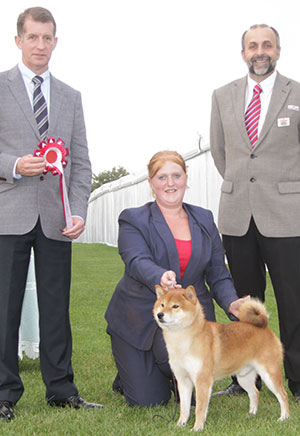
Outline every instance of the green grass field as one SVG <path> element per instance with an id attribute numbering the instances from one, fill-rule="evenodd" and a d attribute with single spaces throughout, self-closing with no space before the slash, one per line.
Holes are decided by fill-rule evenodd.
<path id="1" fill-rule="evenodd" d="M 73 335 L 73 364 L 76 384 L 82 397 L 90 401 L 99 402 L 106 407 L 102 410 L 93 410 L 89 411 L 51 408 L 46 404 L 44 387 L 39 369 L 39 359 L 34 361 L 24 358 L 20 363 L 20 371 L 25 387 L 25 392 L 15 408 L 15 419 L 8 423 L 0 421 L 0 436 L 156 436 L 187 435 L 194 424 L 194 410 L 185 429 L 176 428 L 176 421 L 178 417 L 178 408 L 174 420 L 175 405 L 173 397 L 167 406 L 147 409 L 131 408 L 126 405 L 122 396 L 113 392 L 111 388 L 116 372 L 111 353 L 109 337 L 106 333 L 106 323 L 104 319 L 104 313 L 115 286 L 123 272 L 123 265 L 115 248 L 97 244 L 73 244 L 73 272 L 71 302 L 71 319 Z M 257 417 L 248 416 L 248 399 L 246 395 L 231 398 L 215 397 L 211 399 L 206 425 L 202 434 L 206 436 L 300 436 L 299 409 L 289 392 L 291 419 L 283 423 L 278 423 L 279 405 L 275 398 L 264 385 L 261 394 Z M 272 288 L 269 283 L 266 302 L 270 317 L 270 326 L 278 335 L 277 313 Z M 227 378 L 216 383 L 213 390 L 218 390 L 227 386 L 231 379 Z M 217 310 L 218 321 L 229 322 L 221 311 Z M 161 418 L 152 419 L 155 414 L 159 414 Z"/>

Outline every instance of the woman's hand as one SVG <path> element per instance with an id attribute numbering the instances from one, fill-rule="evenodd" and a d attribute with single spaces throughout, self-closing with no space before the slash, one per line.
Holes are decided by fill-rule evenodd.
<path id="1" fill-rule="evenodd" d="M 173 288 L 181 288 L 182 286 L 176 283 L 176 276 L 175 272 L 170 270 L 171 271 L 166 271 L 162 276 L 161 278 L 160 285 L 166 289 Z"/>
<path id="2" fill-rule="evenodd" d="M 236 318 L 239 318 L 239 311 L 241 304 L 242 304 L 247 300 L 251 298 L 249 294 L 248 296 L 238 299 L 232 302 L 229 307 L 229 312 L 233 314 Z"/>

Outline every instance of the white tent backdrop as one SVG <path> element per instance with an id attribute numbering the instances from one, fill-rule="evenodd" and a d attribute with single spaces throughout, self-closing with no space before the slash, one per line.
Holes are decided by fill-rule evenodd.
<path id="1" fill-rule="evenodd" d="M 139 206 L 149 201 L 154 200 L 147 180 L 147 171 L 140 174 L 131 174 L 111 183 L 103 185 L 92 193 L 89 202 L 86 229 L 82 236 L 78 240 L 78 242 L 91 243 L 102 243 L 114 246 L 117 246 L 118 230 L 118 217 L 121 211 L 126 208 Z M 217 223 L 217 218 L 221 178 L 215 168 L 209 148 L 204 150 L 194 150 L 189 153 L 183 155 L 187 165 L 188 171 L 188 188 L 184 197 L 184 201 L 210 209 L 213 213 Z"/>

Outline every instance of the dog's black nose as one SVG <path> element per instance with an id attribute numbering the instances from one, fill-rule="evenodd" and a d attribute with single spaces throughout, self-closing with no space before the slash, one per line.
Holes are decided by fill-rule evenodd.
<path id="1" fill-rule="evenodd" d="M 163 319 L 164 315 L 164 313 L 163 312 L 159 312 L 157 315 L 158 319 L 161 320 Z"/>

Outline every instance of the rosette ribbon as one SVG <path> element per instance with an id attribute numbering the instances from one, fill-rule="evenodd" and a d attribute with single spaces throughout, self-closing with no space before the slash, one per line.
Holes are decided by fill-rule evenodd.
<path id="1" fill-rule="evenodd" d="M 34 150 L 34 156 L 40 157 L 44 157 L 46 165 L 44 171 L 45 175 L 49 170 L 54 175 L 59 175 L 60 186 L 60 190 L 62 203 L 64 216 L 67 229 L 71 228 L 73 224 L 72 219 L 68 196 L 63 169 L 67 166 L 67 162 L 65 159 L 69 154 L 69 149 L 64 147 L 65 142 L 60 138 L 56 141 L 54 137 L 48 137 L 47 140 L 42 140 L 38 145 L 39 148 Z"/>

